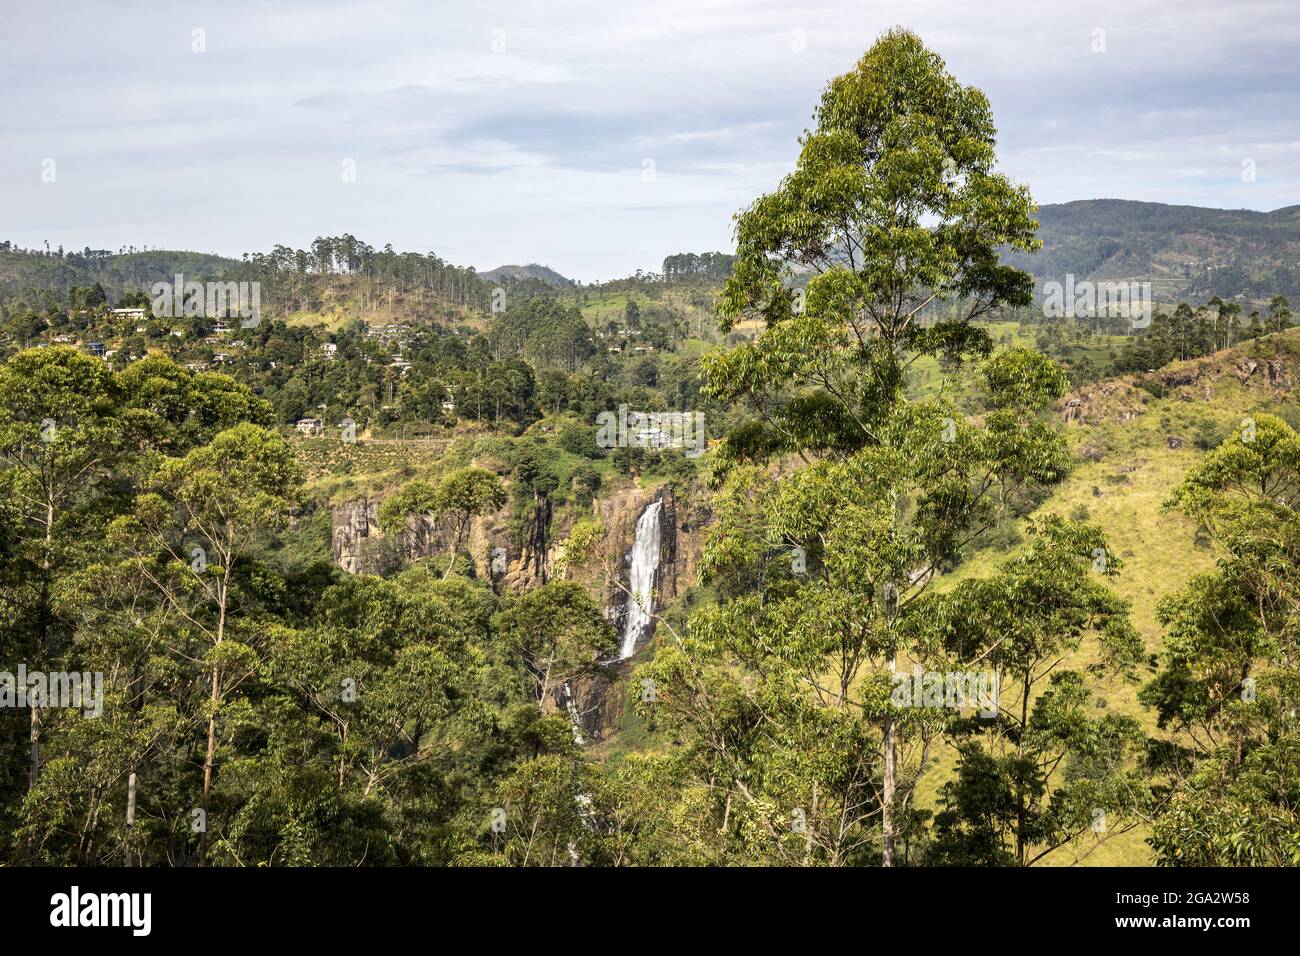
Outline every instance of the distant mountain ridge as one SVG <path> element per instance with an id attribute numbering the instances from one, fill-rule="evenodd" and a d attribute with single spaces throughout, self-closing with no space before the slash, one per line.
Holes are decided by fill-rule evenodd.
<path id="1" fill-rule="evenodd" d="M 511 264 L 499 266 L 489 271 L 478 273 L 480 278 L 490 282 L 501 281 L 505 279 L 534 279 L 555 287 L 571 287 L 575 282 L 551 268 L 537 263 L 530 263 L 526 265 L 517 265 Z"/>
<path id="2" fill-rule="evenodd" d="M 1048 281 L 1121 280 L 1151 281 L 1156 302 L 1204 301 L 1213 296 L 1264 301 L 1279 293 L 1300 303 L 1300 204 L 1271 211 L 1233 210 L 1117 199 L 1092 199 L 1040 206 L 1038 217 L 1042 249 L 1032 255 L 1005 250 L 1002 260 L 1034 274 L 1040 287 Z M 145 288 L 178 272 L 195 279 L 217 278 L 241 267 L 238 259 L 198 252 L 156 250 L 118 254 L 102 251 L 56 255 L 14 251 L 5 243 L 0 244 L 0 295 L 33 288 L 59 293 L 99 281 L 116 297 L 124 290 Z M 476 275 L 483 283 L 530 282 L 556 289 L 573 288 L 574 281 L 548 266 L 536 263 L 502 265 Z M 678 255 L 665 259 L 665 267 L 685 257 Z"/>
<path id="3" fill-rule="evenodd" d="M 1005 252 L 1004 261 L 1033 273 L 1040 281 L 1062 281 L 1070 273 L 1078 280 L 1150 280 L 1156 300 L 1164 302 L 1207 298 L 1216 294 L 1226 298 L 1265 299 L 1280 293 L 1294 299 L 1300 295 L 1300 204 L 1268 212 L 1219 209 L 1115 199 L 1097 199 L 1045 205 L 1039 208 L 1039 235 L 1044 247 L 1034 254 Z"/>

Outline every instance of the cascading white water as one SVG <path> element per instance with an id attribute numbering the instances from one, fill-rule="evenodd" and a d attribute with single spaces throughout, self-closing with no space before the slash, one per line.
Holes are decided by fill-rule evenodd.
<path id="1" fill-rule="evenodd" d="M 569 683 L 565 681 L 562 687 L 562 694 L 566 711 L 572 725 L 575 743 L 580 745 L 585 743 L 582 719 Z"/>
<path id="2" fill-rule="evenodd" d="M 626 616 L 618 660 L 626 659 L 632 656 L 645 631 L 652 623 L 654 581 L 660 558 L 660 514 L 662 502 L 657 499 L 648 506 L 637 522 L 629 575 L 629 595 L 626 606 Z"/>

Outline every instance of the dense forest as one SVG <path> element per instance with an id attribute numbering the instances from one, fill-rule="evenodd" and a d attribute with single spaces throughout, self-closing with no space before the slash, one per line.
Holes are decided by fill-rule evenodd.
<path id="1" fill-rule="evenodd" d="M 1109 278 L 1141 277 L 1153 282 L 1161 302 L 1184 298 L 1265 298 L 1279 294 L 1295 299 L 1300 295 L 1300 206 L 1291 206 L 1270 212 L 1212 209 L 1108 199 L 1041 206 L 1038 212 L 1039 236 L 1044 246 L 1032 255 L 1010 254 L 1007 260 L 1041 278 L 1057 278 L 1071 271 L 1081 277 L 1093 275 Z"/>
<path id="2" fill-rule="evenodd" d="M 1288 298 L 1300 291 L 1279 269 L 1220 286 L 1188 273 L 1184 302 L 1163 299 L 1149 326 L 1043 315 L 1040 277 L 1095 273 L 1119 251 L 1064 240 L 1069 222 L 997 170 L 995 121 L 983 92 L 959 82 L 914 33 L 892 30 L 825 88 L 791 174 L 737 214 L 734 252 L 672 253 L 658 271 L 600 284 L 570 283 L 540 266 L 506 267 L 492 275 L 343 235 L 231 259 L 194 253 L 0 250 L 0 862 L 68 866 L 1026 866 L 1098 861 L 1179 866 L 1300 865 L 1300 438 L 1295 399 L 1300 350 Z M 194 281 L 259 283 L 263 315 L 159 315 L 151 288 L 179 273 Z M 1289 225 L 1243 215 L 1222 224 L 1223 241 L 1291 243 Z M 671 429 L 702 420 L 704 455 Z"/>

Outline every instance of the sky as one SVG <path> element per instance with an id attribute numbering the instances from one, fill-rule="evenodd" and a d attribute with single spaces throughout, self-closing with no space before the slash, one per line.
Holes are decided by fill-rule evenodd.
<path id="1" fill-rule="evenodd" d="M 349 232 L 374 246 L 424 252 L 483 270 L 506 263 L 540 262 L 586 282 L 657 270 L 669 253 L 733 249 L 732 216 L 790 172 L 823 85 L 848 70 L 881 33 L 896 25 L 917 31 L 960 81 L 986 91 L 999 129 L 999 166 L 1043 204 L 1104 197 L 1266 211 L 1300 202 L 1300 0 L 1252 2 L 1056 0 L 845 0 L 661 0 L 657 2 L 336 2 L 332 1 L 0 2 L 0 237 L 24 247 L 178 248 L 237 255 Z"/>

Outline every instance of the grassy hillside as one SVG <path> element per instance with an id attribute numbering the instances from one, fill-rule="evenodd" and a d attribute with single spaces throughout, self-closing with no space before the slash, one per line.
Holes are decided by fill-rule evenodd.
<path id="1" fill-rule="evenodd" d="M 713 305 L 719 287 L 696 284 L 670 284 L 646 283 L 632 288 L 604 289 L 599 287 L 587 288 L 580 293 L 579 306 L 583 316 L 594 329 L 603 329 L 611 322 L 624 326 L 629 302 L 635 303 L 638 309 L 652 318 L 657 317 L 674 320 L 679 323 L 684 339 L 698 343 L 722 341 L 717 326 L 718 318 Z"/>
<path id="2" fill-rule="evenodd" d="M 304 306 L 287 310 L 283 318 L 289 326 L 323 326 L 330 332 L 337 332 L 350 323 L 364 322 L 371 326 L 401 324 L 424 325 L 431 324 L 455 328 L 461 326 L 484 330 L 489 322 L 482 312 L 450 301 L 429 290 L 389 291 L 373 280 L 359 277 L 333 277 L 329 283 L 319 280 L 302 284 L 311 287 L 305 294 L 296 296 L 293 304 Z"/>
<path id="3" fill-rule="evenodd" d="M 1153 373 L 1090 385 L 1066 398 L 1082 402 L 1083 419 L 1065 427 L 1078 462 L 1074 471 L 1033 514 L 1055 513 L 1088 520 L 1103 529 L 1124 566 L 1112 587 L 1132 604 L 1132 618 L 1150 655 L 1161 649 L 1161 628 L 1155 616 L 1157 601 L 1180 588 L 1192 576 L 1213 566 L 1214 556 L 1192 522 L 1161 507 L 1172 491 L 1200 459 L 1249 416 L 1269 412 L 1299 423 L 1300 328 L 1200 359 L 1174 364 Z M 1070 865 L 1087 850 L 1086 865 L 1149 865 L 1151 858 L 1144 827 L 1099 843 L 1089 836 L 1076 846 L 1061 848 L 1045 860 L 1049 865 Z M 1154 715 L 1136 702 L 1138 686 L 1116 679 L 1093 684 L 1100 707 L 1139 718 L 1149 734 L 1158 735 Z M 938 789 L 951 775 L 955 760 L 951 748 L 938 753 L 918 792 L 919 806 L 932 807 Z M 990 573 L 1004 554 L 991 548 L 976 555 L 939 583 L 950 588 L 964 578 Z M 1093 661 L 1096 648 L 1086 644 L 1061 666 L 1080 669 Z M 1272 362 L 1279 378 L 1270 383 L 1267 363 Z M 1256 370 L 1245 375 L 1251 361 Z"/>
<path id="4" fill-rule="evenodd" d="M 1059 339 L 1048 340 L 1049 327 L 1026 325 L 1013 321 L 990 322 L 986 327 L 996 348 L 1027 347 L 1043 351 L 1064 367 L 1067 371 L 1104 368 L 1131 337 L 1086 332 L 1081 326 L 1061 323 Z M 926 356 L 919 359 L 912 365 L 909 385 L 913 397 L 937 397 L 941 393 L 953 399 L 961 406 L 964 399 L 970 399 L 975 382 L 972 376 L 947 374 L 935 358 Z"/>

